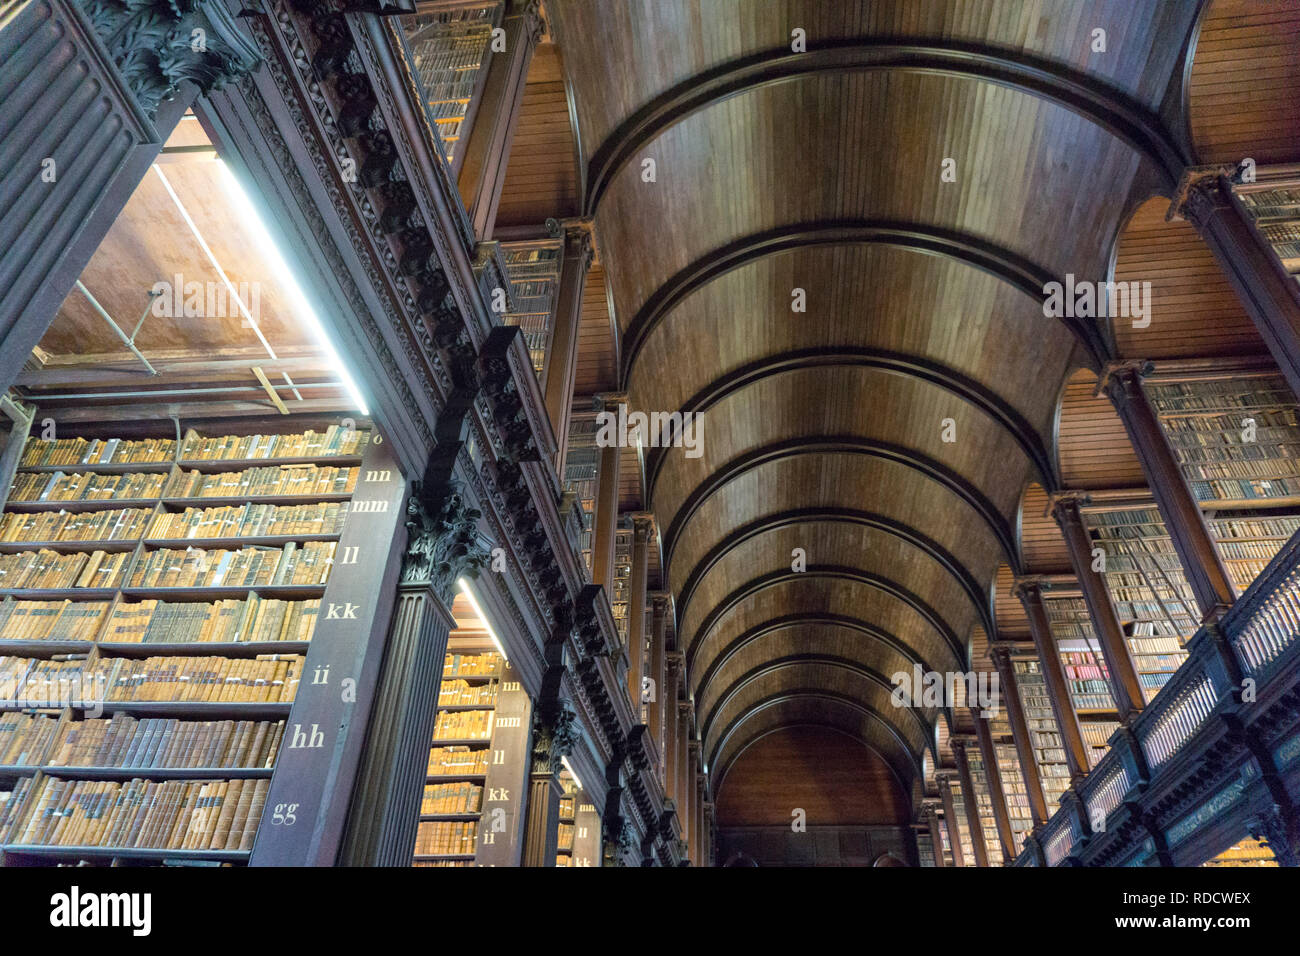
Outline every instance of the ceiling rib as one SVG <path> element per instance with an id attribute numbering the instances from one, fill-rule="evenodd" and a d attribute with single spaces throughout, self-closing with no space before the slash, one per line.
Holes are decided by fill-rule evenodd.
<path id="1" fill-rule="evenodd" d="M 584 215 L 592 216 L 617 172 L 663 132 L 696 113 L 743 93 L 816 75 L 876 71 L 895 71 L 948 76 L 996 84 L 1043 99 L 1076 113 L 1129 145 L 1155 168 L 1166 190 L 1172 190 L 1189 160 L 1170 135 L 1158 115 L 1121 90 L 1059 62 L 1008 51 L 992 52 L 988 47 L 952 42 L 909 42 L 855 38 L 829 41 L 802 53 L 791 53 L 787 46 L 725 63 L 678 83 L 651 100 L 620 124 L 594 152 L 585 177 Z"/>
<path id="2" fill-rule="evenodd" d="M 792 250 L 821 246 L 884 245 L 908 251 L 942 257 L 980 269 L 1021 291 L 1041 309 L 1046 284 L 1057 280 L 1050 271 L 1001 246 L 968 234 L 914 222 L 844 219 L 794 224 L 740 238 L 693 261 L 657 288 L 636 313 L 621 338 L 621 380 L 625 389 L 634 363 L 647 339 L 662 320 L 688 296 L 715 279 L 749 263 Z M 1097 323 L 1087 319 L 1064 316 L 1044 321 L 1059 321 L 1083 347 L 1095 372 L 1111 360 L 1111 350 Z"/>
<path id="3" fill-rule="evenodd" d="M 949 367 L 923 358 L 869 348 L 831 346 L 789 351 L 767 357 L 741 367 L 711 382 L 685 402 L 680 411 L 684 422 L 686 413 L 702 414 L 724 399 L 746 387 L 774 376 L 820 368 L 859 368 L 877 370 L 920 380 L 944 389 L 993 418 L 1018 444 L 1034 466 L 1044 487 L 1049 490 L 1059 490 L 1060 484 L 1053 458 L 1030 422 L 991 388 Z M 647 450 L 647 499 L 652 499 L 658 477 L 671 445 Z"/>
<path id="4" fill-rule="evenodd" d="M 725 767 L 720 771 L 715 765 L 716 759 L 724 750 L 728 742 L 745 722 L 772 707 L 787 703 L 815 700 L 838 707 L 846 707 L 869 719 L 882 725 L 909 760 L 908 766 L 901 769 L 891 761 L 886 760 L 906 791 L 910 789 L 912 780 L 908 780 L 902 769 L 910 770 L 914 779 L 923 779 L 923 773 L 919 756 L 901 736 L 894 725 L 874 708 L 850 696 L 815 688 L 805 688 L 785 691 L 759 701 L 731 721 L 720 735 L 717 744 L 707 751 L 705 766 L 712 768 L 711 777 L 719 782 L 725 775 Z"/>
<path id="5" fill-rule="evenodd" d="M 863 677 L 892 694 L 896 686 L 883 674 L 852 659 L 813 653 L 787 655 L 768 660 L 743 674 L 724 690 L 710 709 L 698 717 L 701 741 L 708 739 L 714 717 L 723 711 L 743 688 L 754 681 L 774 671 L 803 664 L 814 664 L 850 671 Z M 920 731 L 922 739 L 927 741 L 931 739 L 930 726 L 914 706 L 898 708 L 908 712 Z"/>
<path id="6" fill-rule="evenodd" d="M 849 454 L 881 459 L 903 465 L 921 473 L 952 491 L 977 513 L 997 539 L 1009 564 L 1017 574 L 1022 573 L 1020 553 L 1011 526 L 988 497 L 963 475 L 930 457 L 894 444 L 852 435 L 839 435 L 786 440 L 758 448 L 717 469 L 692 490 L 674 515 L 663 538 L 663 567 L 669 566 L 678 540 L 683 530 L 703 502 L 732 480 L 759 466 L 799 455 L 816 454 Z"/>
<path id="7" fill-rule="evenodd" d="M 685 654 L 686 671 L 689 678 L 697 650 L 702 641 L 725 614 L 740 603 L 767 587 L 790 581 L 801 581 L 820 578 L 856 582 L 886 593 L 911 607 L 938 633 L 963 669 L 967 663 L 967 654 L 963 643 L 956 633 L 929 604 L 913 592 L 890 579 L 849 566 L 833 565 L 809 565 L 804 571 L 783 569 L 753 578 L 722 599 L 709 613 L 691 636 Z M 681 618 L 677 622 L 680 634 Z"/>
<path id="8" fill-rule="evenodd" d="M 986 590 L 981 588 L 975 578 L 955 556 L 940 544 L 907 524 L 884 516 L 860 510 L 843 508 L 804 508 L 789 510 L 763 517 L 735 529 L 709 551 L 691 570 L 685 579 L 677 600 L 678 616 L 683 620 L 696 589 L 706 574 L 734 548 L 762 534 L 807 522 L 818 523 L 845 523 L 878 530 L 911 544 L 939 563 L 958 583 L 970 598 L 987 633 L 995 633 L 990 598 Z"/>

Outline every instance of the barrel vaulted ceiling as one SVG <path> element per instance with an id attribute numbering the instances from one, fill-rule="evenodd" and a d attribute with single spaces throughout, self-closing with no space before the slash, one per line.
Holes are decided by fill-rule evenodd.
<path id="1" fill-rule="evenodd" d="M 1045 318 L 1041 286 L 1066 275 L 1103 280 L 1132 194 L 1171 190 L 1186 151 L 1165 92 L 1179 86 L 1199 4 L 1133 0 L 995 0 L 860 2 L 849 0 L 554 0 L 548 6 L 573 100 L 581 156 L 583 211 L 593 216 L 621 341 L 621 378 L 633 410 L 696 412 L 702 423 L 702 456 L 677 448 L 646 450 L 646 500 L 659 525 L 706 763 L 716 782 L 747 745 L 783 726 L 811 725 L 853 734 L 879 753 L 912 793 L 939 713 L 890 705 L 890 676 L 900 670 L 967 670 L 972 630 L 993 631 L 990 591 L 999 565 L 1020 568 L 1018 521 L 1024 486 L 1058 487 L 1054 433 L 1057 403 L 1071 371 L 1111 358 L 1114 343 L 1104 325 Z M 794 29 L 806 31 L 807 52 L 790 51 Z M 807 569 L 790 569 L 795 548 L 806 550 Z M 940 179 L 947 159 L 955 160 L 956 182 Z M 806 312 L 791 309 L 796 288 L 806 294 Z M 1097 29 L 1105 30 L 1106 52 L 1092 51 Z"/>

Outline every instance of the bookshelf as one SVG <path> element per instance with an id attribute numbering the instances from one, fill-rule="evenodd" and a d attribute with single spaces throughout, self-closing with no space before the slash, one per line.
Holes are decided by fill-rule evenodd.
<path id="1" fill-rule="evenodd" d="M 1048 593 L 1044 598 L 1045 609 L 1070 691 L 1072 705 L 1078 718 L 1089 761 L 1089 767 L 1095 767 L 1106 752 L 1108 739 L 1116 724 L 1117 713 L 1110 688 L 1108 668 L 1095 635 L 1086 604 L 1080 596 L 1055 596 Z"/>
<path id="2" fill-rule="evenodd" d="M 505 323 L 521 327 L 534 369 L 540 379 L 545 368 L 552 335 L 564 242 L 558 238 L 525 242 L 503 243 L 501 249 L 515 310 L 505 315 Z"/>
<path id="3" fill-rule="evenodd" d="M 1244 511 L 1218 512 L 1207 520 L 1220 556 L 1235 587 L 1243 593 L 1263 570 L 1284 544 L 1300 527 L 1300 514 L 1267 516 Z"/>
<path id="4" fill-rule="evenodd" d="M 618 633 L 621 646 L 626 647 L 628 642 L 631 600 L 631 582 L 633 533 L 631 529 L 617 528 L 615 534 L 613 593 L 610 596 L 611 608 Z"/>
<path id="5" fill-rule="evenodd" d="M 1000 866 L 1004 860 L 991 798 L 986 770 L 979 748 L 973 747 L 967 750 L 967 759 L 975 795 L 975 800 L 990 866 Z"/>
<path id="6" fill-rule="evenodd" d="M 570 773 L 566 770 L 561 772 L 559 779 L 562 789 L 559 805 L 557 829 L 557 848 L 556 867 L 569 867 L 573 865 L 575 833 L 575 825 L 579 792 L 577 785 Z"/>
<path id="7" fill-rule="evenodd" d="M 1281 374 L 1259 371 L 1238 373 L 1225 378 L 1193 378 L 1181 380 L 1148 379 L 1143 385 L 1196 499 L 1206 508 L 1254 508 L 1273 505 L 1300 506 L 1300 407 Z"/>
<path id="8" fill-rule="evenodd" d="M 1015 848 L 1018 852 L 1023 846 L 1025 837 L 1030 833 L 1033 827 L 1032 813 L 1023 776 L 1019 771 L 1018 755 L 1008 727 L 990 727 L 994 737 L 996 757 Z"/>
<path id="9" fill-rule="evenodd" d="M 1278 864 L 1272 852 L 1259 841 L 1251 837 L 1248 837 L 1209 860 L 1201 864 L 1202 867 L 1277 867 Z"/>
<path id="10" fill-rule="evenodd" d="M 1262 185 L 1251 188 L 1237 186 L 1234 191 L 1255 224 L 1257 230 L 1278 256 L 1287 272 L 1294 276 L 1300 272 L 1300 186 L 1279 184 L 1267 186 Z"/>
<path id="11" fill-rule="evenodd" d="M 1198 609 L 1170 537 L 1155 506 L 1084 511 L 1092 539 L 1103 547 L 1106 555 L 1103 575 L 1126 635 L 1146 702 L 1151 700 L 1187 657 L 1183 647 L 1200 624 Z"/>
<path id="12" fill-rule="evenodd" d="M 518 866 L 522 848 L 519 831 L 528 760 L 528 739 L 531 704 L 511 666 L 490 645 L 452 633 L 445 662 L 412 865 L 421 867 Z"/>
<path id="13" fill-rule="evenodd" d="M 592 567 L 592 537 L 594 526 L 600 459 L 600 449 L 595 445 L 596 419 L 590 416 L 573 416 L 570 426 L 564 473 L 564 489 L 573 491 L 581 511 L 583 526 L 580 535 L 580 553 L 590 578 Z"/>
<path id="14" fill-rule="evenodd" d="M 1038 659 L 1013 660 L 1016 684 L 1049 811 L 1058 807 L 1060 797 L 1069 786 L 1069 772 L 1059 730 L 1052 710 L 1045 680 Z"/>
<path id="15" fill-rule="evenodd" d="M 247 863 L 283 752 L 320 735 L 292 718 L 323 606 L 330 600 L 338 551 L 363 464 L 371 458 L 370 432 L 333 424 L 322 432 L 205 435 L 192 428 L 174 438 L 29 440 L 0 522 L 0 776 L 8 786 L 0 845 L 7 862 L 168 863 Z"/>
<path id="16" fill-rule="evenodd" d="M 468 3 L 455 8 L 429 11 L 402 18 L 415 72 L 419 78 L 429 113 L 449 164 L 458 165 L 460 144 L 472 126 L 475 109 L 486 77 L 492 31 L 499 23 L 503 3 L 491 2 Z"/>

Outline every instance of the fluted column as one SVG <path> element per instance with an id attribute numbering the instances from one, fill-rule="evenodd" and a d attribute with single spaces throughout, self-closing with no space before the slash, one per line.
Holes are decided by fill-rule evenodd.
<path id="1" fill-rule="evenodd" d="M 965 741 L 954 739 L 950 742 L 957 766 L 958 778 L 961 787 L 967 822 L 971 835 L 972 848 L 976 859 L 975 865 L 981 867 L 989 867 L 989 859 L 982 822 L 979 815 L 979 806 L 973 777 L 970 770 Z"/>
<path id="2" fill-rule="evenodd" d="M 1020 699 L 1013 666 L 1007 648 L 993 647 L 990 654 L 999 673 L 1010 725 L 1026 789 L 1033 822 L 1036 826 L 1045 823 L 1049 816 L 1041 780 Z"/>
<path id="3" fill-rule="evenodd" d="M 936 868 L 943 868 L 947 866 L 944 855 L 942 835 L 937 815 L 938 802 L 928 798 L 923 805 L 923 812 L 930 835 L 932 847 L 932 854 Z"/>
<path id="4" fill-rule="evenodd" d="M 679 723 L 677 689 L 682 661 L 680 652 L 665 653 L 665 678 L 659 693 L 663 717 L 665 785 L 665 795 L 672 800 L 681 824 L 681 809 L 679 795 Z"/>
<path id="5" fill-rule="evenodd" d="M 667 594 L 661 592 L 651 595 L 652 608 L 649 661 L 649 676 L 652 682 L 653 693 L 648 703 L 649 717 L 649 731 L 660 761 L 656 769 L 657 775 L 667 794 L 666 768 L 668 761 L 666 750 L 665 713 L 664 709 L 667 691 L 666 658 L 666 632 L 669 607 Z"/>
<path id="6" fill-rule="evenodd" d="M 464 148 L 459 157 L 458 186 L 476 238 L 480 240 L 491 239 L 509 158 L 510 147 L 518 120 L 530 62 L 543 29 L 539 0 L 509 0 L 501 25 L 504 35 L 504 51 L 487 51 L 487 71 Z"/>
<path id="7" fill-rule="evenodd" d="M 1055 639 L 1052 633 L 1043 597 L 1041 582 L 1037 579 L 1021 579 L 1014 584 L 1013 592 L 1019 599 L 1028 617 L 1031 632 L 1044 677 L 1052 710 L 1060 732 L 1072 784 L 1080 782 L 1090 769 L 1086 748 Z"/>
<path id="8" fill-rule="evenodd" d="M 647 640 L 646 634 L 647 586 L 649 555 L 649 544 L 654 525 L 652 516 L 648 514 L 632 515 L 633 532 L 631 569 L 629 587 L 628 647 L 629 666 L 627 681 L 629 695 L 632 701 L 634 715 L 638 721 L 642 720 L 643 701 L 645 697 L 643 679 L 646 675 Z"/>
<path id="9" fill-rule="evenodd" d="M 1112 693 L 1120 721 L 1126 723 L 1144 706 L 1144 700 L 1130 648 L 1125 638 L 1110 592 L 1102 575 L 1093 568 L 1092 543 L 1083 520 L 1078 496 L 1071 494 L 1058 497 L 1052 507 L 1052 513 L 1060 528 L 1107 666 Z"/>
<path id="10" fill-rule="evenodd" d="M 592 583 L 602 586 L 613 601 L 615 573 L 616 535 L 619 517 L 620 463 L 622 449 L 615 440 L 600 447 L 592 546 Z M 602 400 L 603 411 L 616 415 L 624 400 L 621 396 Z"/>
<path id="11" fill-rule="evenodd" d="M 564 237 L 563 255 L 550 343 L 541 384 L 548 416 L 557 442 L 556 471 L 562 481 L 567 456 L 570 422 L 576 377 L 576 366 L 583 296 L 588 273 L 594 257 L 593 234 L 590 221 L 573 221 L 556 227 Z"/>
<path id="12" fill-rule="evenodd" d="M 955 774 L 951 771 L 940 771 L 936 775 L 940 796 L 944 810 L 944 818 L 947 829 L 954 866 L 963 868 L 966 864 L 960 838 L 961 832 L 952 792 L 952 785 Z"/>
<path id="13" fill-rule="evenodd" d="M 677 790 L 676 794 L 679 817 L 681 821 L 683 840 L 688 837 L 691 824 L 689 793 L 689 748 L 691 713 L 690 704 L 685 700 L 678 700 L 677 705 L 678 718 L 677 737 Z"/>
<path id="14" fill-rule="evenodd" d="M 1241 204 L 1232 194 L 1232 187 L 1221 168 L 1187 170 L 1170 213 L 1180 215 L 1195 227 L 1220 266 L 1275 361 L 1295 393 L 1300 396 L 1300 289 L 1278 260 L 1276 254 L 1259 235 Z"/>
<path id="15" fill-rule="evenodd" d="M 975 726 L 977 739 L 983 763 L 985 777 L 991 801 L 1004 861 L 1008 863 L 1015 858 L 1014 836 L 1010 822 L 1010 816 L 1002 783 L 998 759 L 988 719 L 980 716 L 979 708 L 970 708 L 970 714 Z"/>
<path id="16" fill-rule="evenodd" d="M 553 705 L 549 707 L 538 706 L 534 714 L 534 720 L 523 855 L 523 866 L 528 867 L 554 867 L 558 848 L 559 805 L 563 790 L 559 777 L 563 767 L 561 758 L 571 753 L 577 732 L 575 715 L 566 705 Z"/>
<path id="17" fill-rule="evenodd" d="M 1187 581 L 1196 599 L 1203 621 L 1219 615 L 1235 602 L 1236 590 L 1216 547 L 1205 518 L 1179 465 L 1174 452 L 1142 385 L 1143 367 L 1131 362 L 1110 367 L 1105 379 L 1105 389 L 1122 421 L 1178 555 Z"/>

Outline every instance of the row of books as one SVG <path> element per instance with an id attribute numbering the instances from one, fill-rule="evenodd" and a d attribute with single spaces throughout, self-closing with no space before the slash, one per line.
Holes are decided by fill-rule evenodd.
<path id="1" fill-rule="evenodd" d="M 100 624 L 110 605 L 107 601 L 74 602 L 69 600 L 45 601 L 27 601 L 6 597 L 0 604 L 0 641 L 74 641 L 89 642 L 95 639 L 99 631 Z"/>
<path id="2" fill-rule="evenodd" d="M 239 460 L 343 456 L 355 456 L 368 439 L 368 431 L 332 424 L 322 433 L 311 430 L 296 434 L 205 437 L 190 429 L 181 444 L 180 459 L 188 461 Z M 172 438 L 126 439 L 77 438 L 49 439 L 34 437 L 27 440 L 19 467 L 148 463 L 170 463 L 176 458 L 177 442 Z"/>
<path id="3" fill-rule="evenodd" d="M 200 509 L 187 507 L 183 512 L 157 514 L 149 527 L 148 536 L 152 538 L 187 539 L 246 537 L 303 534 L 336 534 L 341 532 L 347 513 L 346 503 L 326 503 L 283 506 L 249 503 L 241 505 Z"/>
<path id="4" fill-rule="evenodd" d="M 185 436 L 181 451 L 182 460 L 239 460 L 347 456 L 357 455 L 369 439 L 369 432 L 342 425 L 331 425 L 322 433 L 309 430 L 302 433 L 278 435 L 266 434 L 235 436 L 204 437 L 191 430 Z"/>
<path id="5" fill-rule="evenodd" d="M 290 601 L 266 598 L 251 593 L 247 599 L 228 599 L 210 603 L 171 603 L 155 600 L 117 604 L 101 639 L 106 642 L 157 644 L 182 643 L 305 642 L 311 639 L 319 614 L 320 600 Z"/>
<path id="6" fill-rule="evenodd" d="M 483 786 L 465 782 L 426 785 L 420 812 L 425 815 L 444 814 L 476 813 L 481 811 Z"/>
<path id="7" fill-rule="evenodd" d="M 478 705 L 491 706 L 495 704 L 499 685 L 495 682 L 471 684 L 464 680 L 442 680 L 438 703 L 439 707 Z"/>
<path id="8" fill-rule="evenodd" d="M 20 473 L 16 475 L 8 499 L 12 502 L 59 502 L 105 500 L 141 500 L 161 497 L 168 477 L 161 473 L 99 474 L 94 472 Z"/>
<path id="9" fill-rule="evenodd" d="M 86 439 L 81 437 L 62 439 L 43 439 L 34 437 L 29 439 L 24 447 L 19 467 L 32 467 L 58 465 L 86 465 L 128 463 L 163 463 L 172 461 L 176 453 L 176 441 L 168 438 L 135 440 L 125 439 Z"/>
<path id="10" fill-rule="evenodd" d="M 15 821 L 6 842 L 25 845 L 87 847 L 156 848 L 182 850 L 250 850 L 269 788 L 268 780 L 196 781 L 154 781 L 136 778 L 128 782 L 69 780 L 47 776 L 31 783 L 32 778 L 23 778 L 29 792 L 16 798 L 31 808 L 24 821 Z"/>
<path id="11" fill-rule="evenodd" d="M 282 547 L 249 546 L 238 550 L 164 549 L 148 551 L 133 569 L 130 580 L 131 587 L 247 587 L 277 585 L 323 585 L 328 578 L 337 542 L 290 543 Z"/>
<path id="12" fill-rule="evenodd" d="M 1218 480 L 1201 481 L 1189 475 L 1189 481 L 1195 498 L 1199 501 L 1236 501 L 1285 497 L 1300 495 L 1300 477 L 1273 477 L 1268 479 Z"/>
<path id="13" fill-rule="evenodd" d="M 455 653 L 447 653 L 444 662 L 444 680 L 451 678 L 474 676 L 496 676 L 499 672 L 500 656 L 492 653 L 469 654 Z"/>
<path id="14" fill-rule="evenodd" d="M 0 555 L 0 589 L 27 589 L 114 588 L 119 585 L 122 575 L 133 555 L 129 552 L 109 553 L 101 550 L 63 554 L 47 549 Z"/>
<path id="15" fill-rule="evenodd" d="M 59 725 L 59 719 L 48 714 L 16 712 L 0 713 L 0 766 L 29 766 L 41 763 L 56 735 Z"/>
<path id="16" fill-rule="evenodd" d="M 471 710 L 452 712 L 440 712 L 437 716 L 433 740 L 446 740 L 450 739 L 465 740 L 487 740 L 491 737 L 493 710 Z"/>
<path id="17" fill-rule="evenodd" d="M 1085 743 L 1090 747 L 1097 748 L 1106 748 L 1110 738 L 1120 726 L 1117 722 L 1088 720 L 1080 722 L 1081 733 Z"/>
<path id="18" fill-rule="evenodd" d="M 290 702 L 294 699 L 301 675 L 304 658 L 300 655 L 259 655 L 254 658 L 235 659 L 217 656 L 207 657 L 151 657 L 143 659 L 103 658 L 97 660 L 89 674 L 94 686 L 105 688 L 105 701 L 244 702 Z"/>
<path id="19" fill-rule="evenodd" d="M 416 842 L 414 851 L 415 855 L 459 855 L 472 856 L 476 851 L 478 821 L 421 821 L 418 826 Z"/>
<path id="20" fill-rule="evenodd" d="M 0 540 L 11 542 L 97 541 L 132 540 L 142 538 L 149 526 L 152 508 L 132 508 L 83 512 L 52 511 L 28 513 L 7 513 L 0 521 Z"/>
<path id="21" fill-rule="evenodd" d="M 429 776 L 452 776 L 485 775 L 488 768 L 488 749 L 474 749 L 464 746 L 451 746 L 449 747 L 435 747 L 430 750 L 427 772 Z"/>
<path id="22" fill-rule="evenodd" d="M 234 472 L 210 473 L 198 471 L 179 471 L 167 481 L 164 496 L 170 498 L 204 498 L 272 496 L 304 496 L 320 494 L 348 494 L 355 490 L 358 468 L 305 464 L 256 467 Z"/>
<path id="23" fill-rule="evenodd" d="M 44 764 L 74 767 L 116 766 L 131 769 L 197 768 L 270 768 L 274 766 L 285 728 L 285 721 L 226 720 L 218 721 L 189 721 L 170 718 L 150 718 L 139 720 L 130 715 L 118 713 L 107 719 L 91 719 L 65 723 Z M 57 723 L 56 718 L 45 716 L 44 720 Z"/>
<path id="24" fill-rule="evenodd" d="M 143 659 L 101 658 L 91 663 L 84 659 L 48 660 L 12 656 L 0 657 L 0 701 L 19 702 L 27 706 L 52 708 L 101 701 L 221 702 L 292 702 L 301 676 L 303 658 L 299 655 L 260 655 L 255 658 L 239 659 L 220 657 L 152 657 Z"/>

